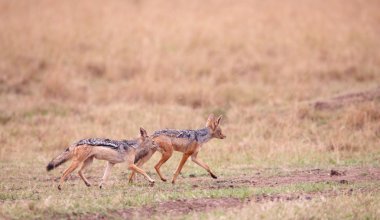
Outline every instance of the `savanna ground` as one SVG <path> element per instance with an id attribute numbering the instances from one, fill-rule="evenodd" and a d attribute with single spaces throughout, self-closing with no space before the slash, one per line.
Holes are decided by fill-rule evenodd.
<path id="1" fill-rule="evenodd" d="M 0 219 L 41 219 L 52 218 L 89 219 L 106 218 L 253 219 L 347 219 L 380 219 L 380 213 L 380 82 L 380 2 L 375 0 L 359 1 L 349 0 L 313 1 L 309 0 L 261 1 L 256 0 L 164 1 L 125 0 L 115 1 L 12 1 L 0 0 Z M 209 113 L 223 114 L 222 130 L 228 137 L 224 140 L 212 140 L 201 149 L 200 158 L 209 164 L 219 178 L 215 180 L 191 161 L 187 162 L 176 185 L 159 181 L 153 168 L 159 157 L 158 153 L 143 167 L 158 182 L 152 187 L 140 176 L 134 184 L 127 184 L 128 171 L 125 164 L 117 164 L 106 186 L 102 191 L 95 186 L 87 188 L 74 172 L 61 192 L 57 190 L 57 180 L 66 164 L 47 174 L 45 167 L 49 160 L 74 141 L 86 137 L 105 137 L 119 139 L 136 137 L 140 126 L 150 132 L 163 128 L 201 128 Z M 86 174 L 94 185 L 99 183 L 105 163 L 97 160 Z M 180 154 L 176 153 L 161 169 L 168 178 L 172 175 L 180 159 Z"/>

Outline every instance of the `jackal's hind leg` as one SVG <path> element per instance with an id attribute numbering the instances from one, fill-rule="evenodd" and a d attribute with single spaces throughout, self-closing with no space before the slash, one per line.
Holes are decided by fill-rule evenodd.
<path id="1" fill-rule="evenodd" d="M 84 169 L 85 169 L 90 165 L 92 164 L 94 156 L 87 158 L 83 163 L 79 171 L 78 172 L 79 175 L 84 182 L 88 187 L 92 185 L 90 183 L 84 175 L 83 173 Z"/>
<path id="2" fill-rule="evenodd" d="M 155 166 L 156 167 L 154 167 L 161 180 L 165 182 L 168 180 L 165 178 L 164 177 L 160 171 L 160 167 L 172 156 L 173 150 L 171 149 L 172 150 L 164 151 L 162 154 L 162 156 L 160 160 Z"/>
<path id="3" fill-rule="evenodd" d="M 61 188 L 64 182 L 70 173 L 72 173 L 80 164 L 80 162 L 75 160 L 73 160 L 73 161 L 69 167 L 65 170 L 60 180 L 60 184 L 58 185 L 58 189 L 61 190 Z"/>

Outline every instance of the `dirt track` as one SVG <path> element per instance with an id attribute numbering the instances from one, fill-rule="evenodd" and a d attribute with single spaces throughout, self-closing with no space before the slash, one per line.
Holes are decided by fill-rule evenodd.
<path id="1" fill-rule="evenodd" d="M 208 189 L 231 188 L 248 186 L 257 187 L 284 185 L 311 182 L 315 183 L 320 182 L 337 182 L 343 184 L 368 181 L 380 181 L 380 168 L 348 168 L 350 169 L 328 170 L 315 169 L 311 170 L 301 170 L 291 171 L 279 176 L 262 177 L 260 172 L 255 173 L 257 174 L 217 180 L 212 182 L 208 179 L 202 178 L 190 178 L 188 181 L 194 182 L 193 187 L 207 190 Z M 317 196 L 332 197 L 341 194 L 350 195 L 354 190 L 350 189 L 342 191 L 326 191 L 310 193 L 297 193 L 270 195 L 256 195 L 246 199 L 230 198 L 206 198 L 179 200 L 162 202 L 152 205 L 127 209 L 114 212 L 110 215 L 113 215 L 128 219 L 134 216 L 151 216 L 157 214 L 168 214 L 172 215 L 181 214 L 186 214 L 192 212 L 199 212 L 212 210 L 218 208 L 225 208 L 240 207 L 251 202 L 283 201 L 304 200 L 311 200 Z M 83 219 L 101 219 L 106 217 L 99 215 L 91 215 L 83 217 Z"/>
<path id="2" fill-rule="evenodd" d="M 329 170 L 314 169 L 312 170 L 301 170 L 291 171 L 287 173 L 281 174 L 278 176 L 273 176 L 267 177 L 263 176 L 262 177 L 260 171 L 253 175 L 240 176 L 235 178 L 225 179 L 218 180 L 210 184 L 210 181 L 203 179 L 194 179 L 194 187 L 209 188 L 223 188 L 230 187 L 230 188 L 246 186 L 273 186 L 289 184 L 309 182 L 323 182 L 327 181 L 340 182 L 354 182 L 370 180 L 380 180 L 380 169 L 376 168 L 349 168 L 351 169 Z"/>

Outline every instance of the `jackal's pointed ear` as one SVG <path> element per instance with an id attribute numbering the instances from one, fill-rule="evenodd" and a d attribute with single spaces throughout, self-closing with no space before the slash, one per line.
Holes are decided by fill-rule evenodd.
<path id="1" fill-rule="evenodd" d="M 222 115 L 220 115 L 216 121 L 216 127 L 218 127 L 221 121 L 222 117 Z"/>
<path id="2" fill-rule="evenodd" d="M 144 128 L 140 127 L 140 131 L 141 137 L 144 137 L 142 138 L 148 137 L 146 130 Z"/>
<path id="3" fill-rule="evenodd" d="M 206 127 L 208 127 L 212 129 L 215 129 L 215 122 L 214 124 L 215 118 L 213 114 L 210 114 L 208 118 L 206 123 Z"/>

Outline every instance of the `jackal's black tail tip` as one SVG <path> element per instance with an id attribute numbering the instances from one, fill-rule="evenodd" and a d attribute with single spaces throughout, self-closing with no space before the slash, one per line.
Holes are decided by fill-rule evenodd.
<path id="1" fill-rule="evenodd" d="M 46 168 L 47 171 L 50 171 L 55 168 L 54 164 L 53 163 L 49 163 Z"/>

